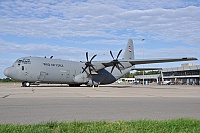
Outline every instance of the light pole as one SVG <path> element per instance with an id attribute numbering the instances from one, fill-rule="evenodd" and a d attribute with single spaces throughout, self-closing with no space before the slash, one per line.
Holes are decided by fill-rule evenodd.
<path id="1" fill-rule="evenodd" d="M 143 66 L 143 86 L 144 84 L 144 64 Z M 143 53 L 143 61 L 144 59 L 144 42 L 143 45 L 143 51 L 142 49 Z M 144 40 L 146 39 L 142 39 L 142 43 Z"/>

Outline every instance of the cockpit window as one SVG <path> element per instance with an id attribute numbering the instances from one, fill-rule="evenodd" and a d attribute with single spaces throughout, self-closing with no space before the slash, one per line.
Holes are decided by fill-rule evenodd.
<path id="1" fill-rule="evenodd" d="M 31 63 L 30 59 L 23 59 L 23 62 L 21 63 L 26 64 L 31 64 Z"/>
<path id="2" fill-rule="evenodd" d="M 25 59 L 20 59 L 16 60 L 14 64 L 18 64 L 16 65 L 20 66 L 20 64 L 31 64 L 31 63 L 30 59 L 24 58 Z"/>
<path id="3" fill-rule="evenodd" d="M 24 61 L 22 60 L 18 60 L 17 63 L 20 64 Z"/>

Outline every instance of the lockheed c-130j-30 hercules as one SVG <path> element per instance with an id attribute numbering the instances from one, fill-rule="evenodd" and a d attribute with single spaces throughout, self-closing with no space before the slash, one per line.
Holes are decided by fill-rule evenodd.
<path id="1" fill-rule="evenodd" d="M 135 68 L 135 65 L 140 64 L 158 63 L 182 61 L 196 60 L 198 59 L 193 57 L 189 58 L 188 57 L 184 58 L 180 58 L 158 59 L 146 59 L 138 60 L 134 59 L 133 40 L 129 39 L 122 59 L 118 59 L 122 51 L 121 49 L 115 59 L 111 50 L 110 53 L 112 60 L 108 61 L 92 61 L 97 55 L 92 56 L 90 60 L 87 51 L 86 54 L 86 62 L 78 62 L 66 60 L 48 58 L 34 57 L 23 57 L 16 60 L 12 66 L 5 69 L 3 74 L 17 81 L 22 82 L 22 87 L 28 87 L 32 84 L 46 83 L 69 84 L 69 86 L 79 86 L 83 84 L 90 86 L 97 86 L 101 84 L 109 84 L 114 82 L 130 71 L 133 70 L 151 70 L 154 68 Z"/>

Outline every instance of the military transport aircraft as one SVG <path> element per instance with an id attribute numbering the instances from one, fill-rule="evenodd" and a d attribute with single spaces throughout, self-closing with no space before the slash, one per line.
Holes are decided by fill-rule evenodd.
<path id="1" fill-rule="evenodd" d="M 109 61 L 92 61 L 98 55 L 94 55 L 90 60 L 89 57 L 88 52 L 86 52 L 86 62 L 79 62 L 64 60 L 48 58 L 36 57 L 23 57 L 16 60 L 12 66 L 5 69 L 3 74 L 17 81 L 22 82 L 22 87 L 29 87 L 31 84 L 48 83 L 69 84 L 69 86 L 79 86 L 83 84 L 90 86 L 97 86 L 101 84 L 109 84 L 114 82 L 121 77 L 127 73 L 132 70 L 141 70 L 143 69 L 148 70 L 145 68 L 135 68 L 135 65 L 140 64 L 157 63 L 182 61 L 197 60 L 197 58 L 182 58 L 160 59 L 156 59 L 138 60 L 134 59 L 133 40 L 129 39 L 122 59 L 118 59 L 122 51 L 121 49 L 115 59 L 113 54 L 110 50 L 110 54 L 113 60 Z"/>

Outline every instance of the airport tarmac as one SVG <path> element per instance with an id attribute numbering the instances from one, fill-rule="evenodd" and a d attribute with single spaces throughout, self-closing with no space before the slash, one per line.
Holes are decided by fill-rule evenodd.
<path id="1" fill-rule="evenodd" d="M 84 86 L 80 87 L 69 87 L 66 85 L 58 85 L 46 84 L 38 86 L 25 87 L 21 87 L 21 84 L 7 83 L 9 84 L 0 84 L 0 124 L 13 123 L 25 124 L 52 121 L 96 121 L 105 120 L 109 121 L 128 120 L 155 119 L 161 120 L 166 119 L 172 119 L 189 117 L 192 118 L 200 119 L 200 86 L 162 86 L 157 85 L 153 86 L 131 85 L 118 85 L 112 84 L 93 88 Z"/>

